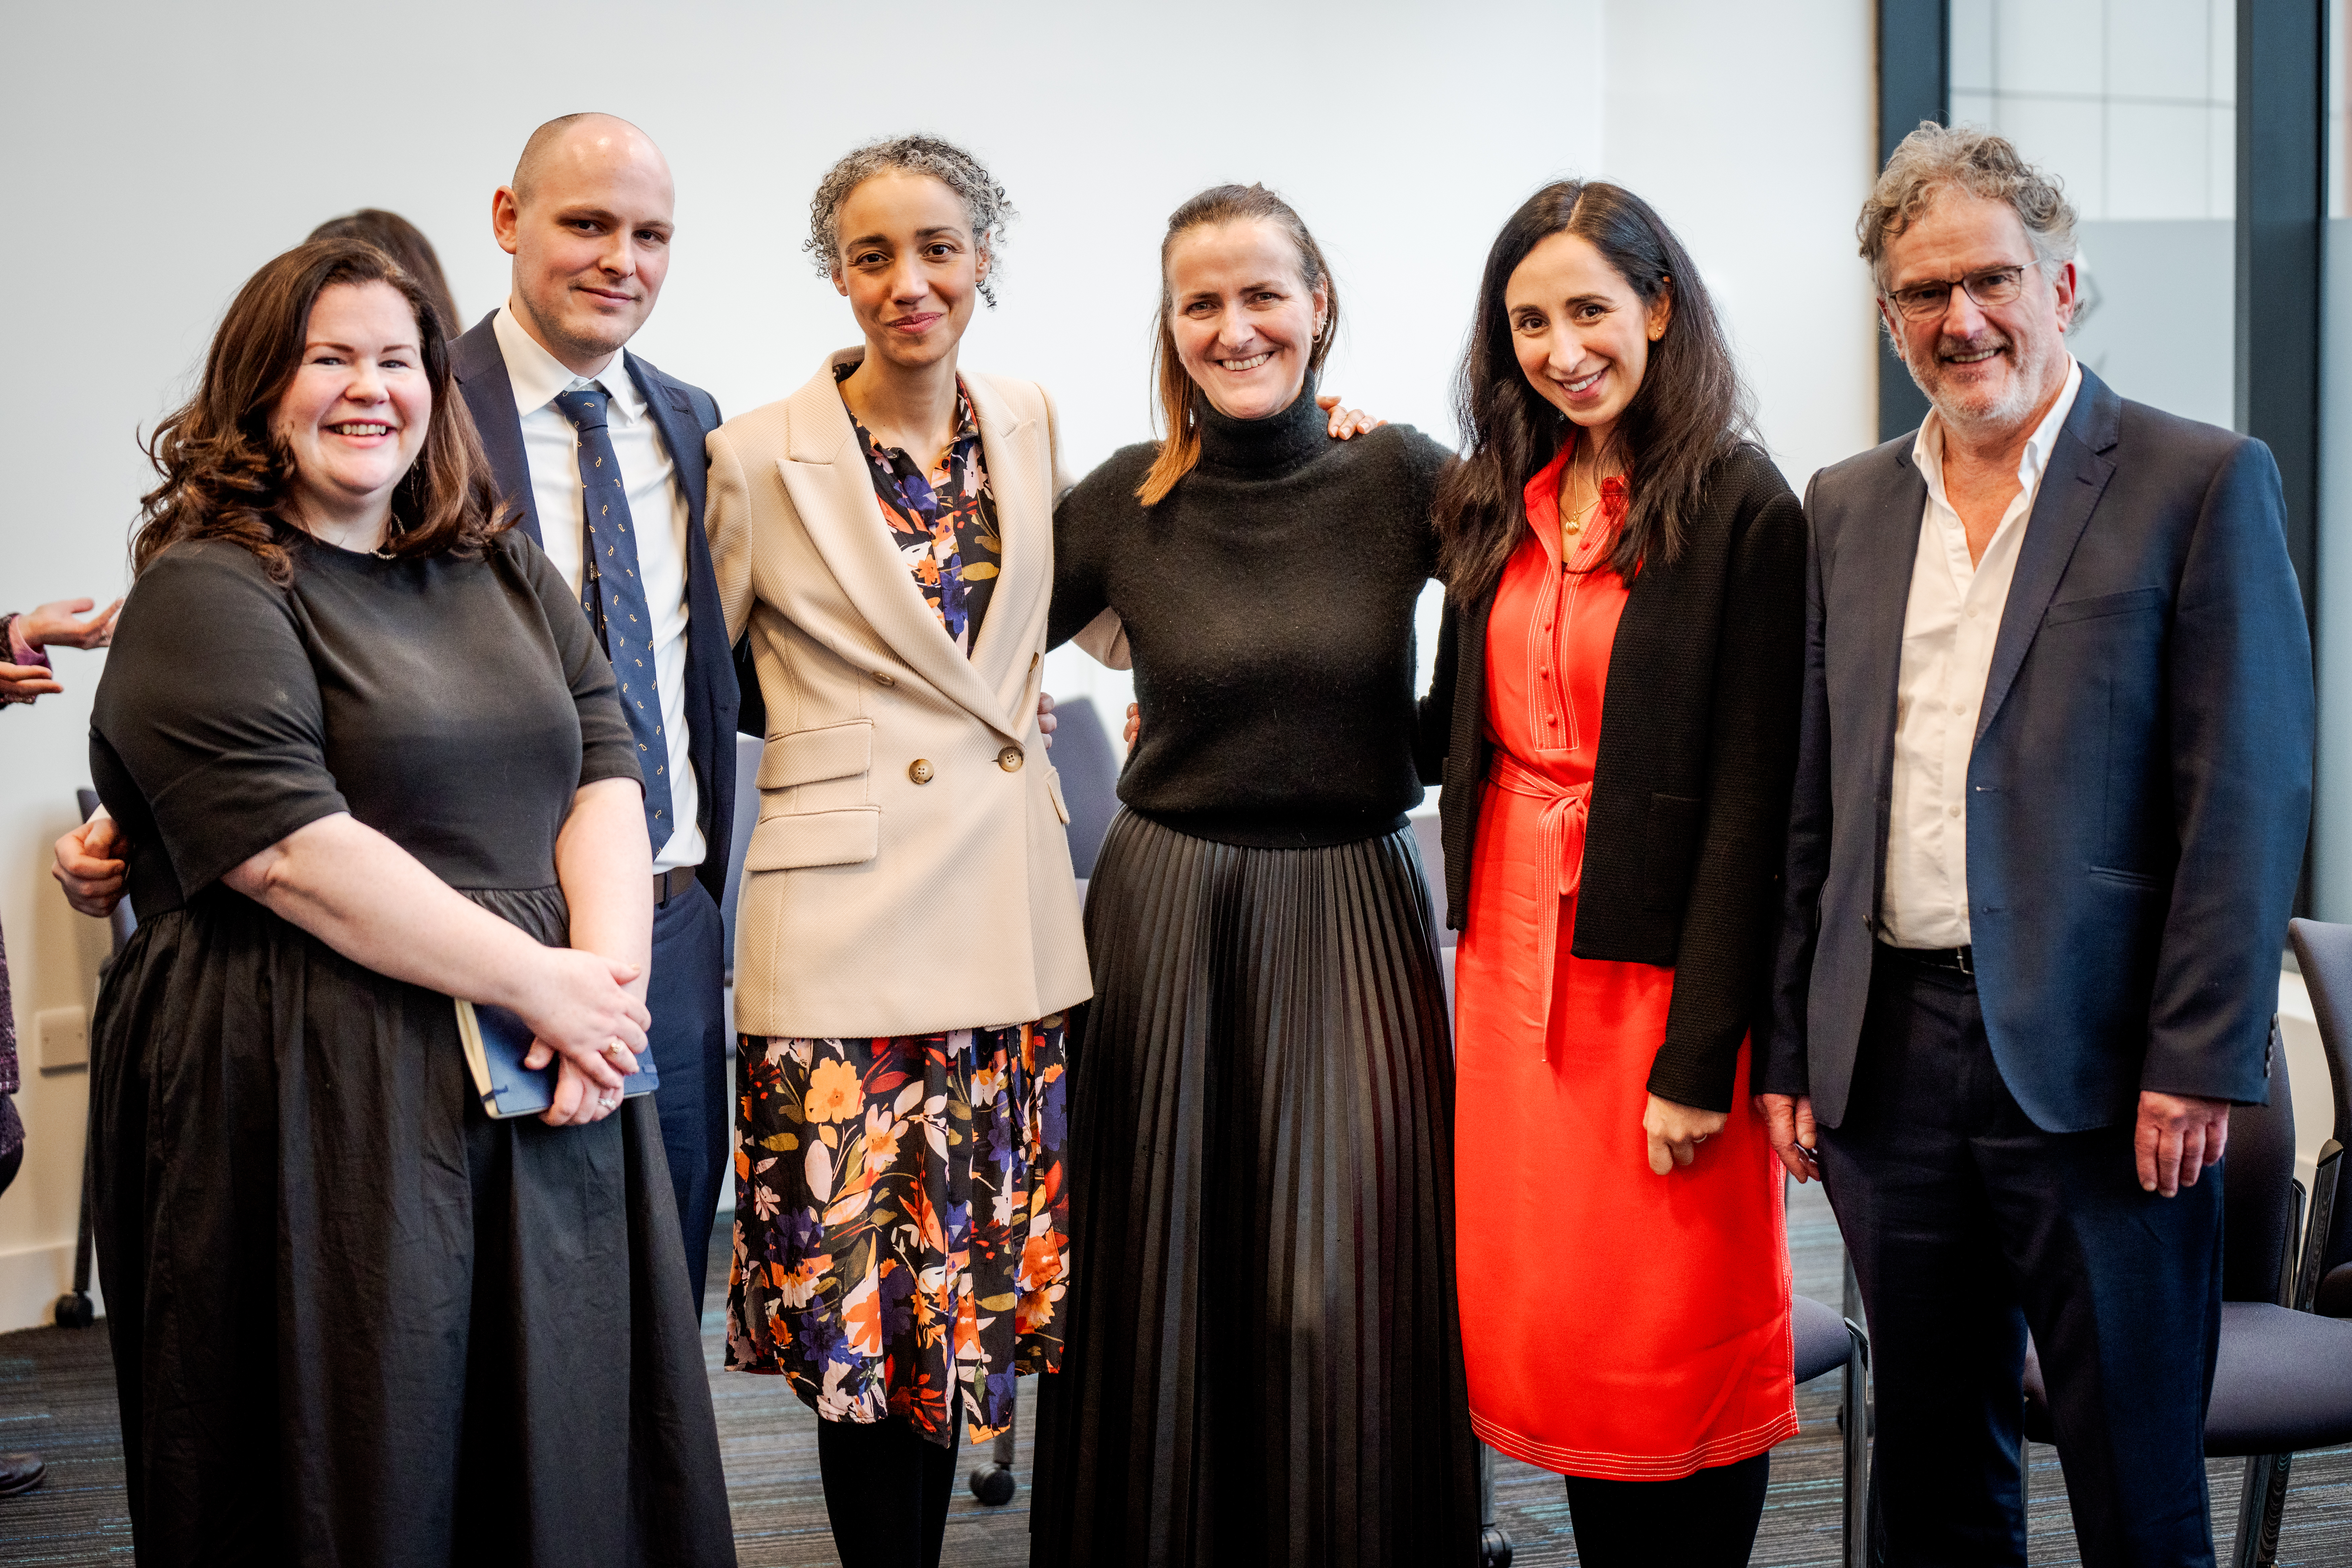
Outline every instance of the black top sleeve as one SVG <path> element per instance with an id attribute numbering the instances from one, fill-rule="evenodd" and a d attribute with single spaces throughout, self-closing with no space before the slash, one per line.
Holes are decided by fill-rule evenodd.
<path id="1" fill-rule="evenodd" d="M 618 702 L 616 679 L 579 603 L 544 552 L 518 532 L 509 532 L 492 546 L 507 552 L 537 595 L 578 713 L 582 740 L 580 788 L 607 778 L 626 777 L 643 784 L 633 737 Z"/>
<path id="2" fill-rule="evenodd" d="M 1133 510 L 1132 492 L 1157 449 L 1150 445 L 1122 448 L 1058 498 L 1054 517 L 1055 575 L 1047 637 L 1049 649 L 1067 642 L 1109 606 L 1103 563 L 1111 548 L 1110 536 L 1123 529 L 1124 521 Z"/>
<path id="3" fill-rule="evenodd" d="M 1654 1058 L 1648 1089 L 1662 1098 L 1709 1110 L 1730 1108 L 1741 1037 L 1769 1016 L 1768 991 L 1803 688 L 1804 596 L 1807 532 L 1802 509 L 1775 473 L 1749 491 L 1727 573 L 1713 694 L 1704 825 L 1698 858 L 1683 922 L 1665 1038 Z"/>
<path id="4" fill-rule="evenodd" d="M 1457 643 L 1460 634 L 1460 611 L 1450 593 L 1444 605 L 1431 687 L 1417 701 L 1414 762 L 1423 784 L 1438 784 L 1444 783 L 1444 765 L 1451 745 L 1458 676 Z"/>
<path id="5" fill-rule="evenodd" d="M 258 558 L 239 544 L 215 541 L 173 547 L 150 564 L 129 596 L 115 635 L 93 727 L 127 771 L 152 812 L 155 830 L 184 894 L 191 897 L 236 867 L 310 823 L 349 809 L 324 761 L 323 709 L 300 612 L 289 595 L 270 582 Z"/>

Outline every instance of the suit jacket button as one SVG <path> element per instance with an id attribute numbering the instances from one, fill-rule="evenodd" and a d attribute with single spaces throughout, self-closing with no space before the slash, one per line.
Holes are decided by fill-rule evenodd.
<path id="1" fill-rule="evenodd" d="M 917 758 L 908 767 L 908 775 L 914 784 L 920 785 L 931 782 L 935 775 L 935 767 L 928 759 Z"/>
<path id="2" fill-rule="evenodd" d="M 882 670 L 877 670 L 873 672 L 873 679 L 878 684 L 884 687 L 890 687 L 895 685 L 895 678 L 886 671 Z"/>
<path id="3" fill-rule="evenodd" d="M 1001 751 L 997 759 L 998 765 L 1006 773 L 1018 772 L 1025 760 L 1020 747 L 1009 745 Z"/>

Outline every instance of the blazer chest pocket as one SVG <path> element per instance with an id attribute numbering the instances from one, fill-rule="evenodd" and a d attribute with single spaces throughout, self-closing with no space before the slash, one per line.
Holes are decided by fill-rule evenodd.
<path id="1" fill-rule="evenodd" d="M 2162 591 L 2153 585 L 2121 592 L 2053 603 L 2045 613 L 2043 625 L 2051 626 L 2108 617 L 2160 608 L 2162 601 Z"/>
<path id="2" fill-rule="evenodd" d="M 1644 905 L 1653 910 L 1679 910 L 1685 904 L 1698 847 L 1703 803 L 1698 798 L 1654 794 L 1651 798 L 1645 828 L 1644 860 Z"/>
<path id="3" fill-rule="evenodd" d="M 875 859 L 878 853 L 880 808 L 868 804 L 811 811 L 763 814 L 755 825 L 745 853 L 745 869 L 751 872 L 858 864 Z M 757 787 L 763 793 L 864 775 L 871 770 L 874 721 L 863 719 L 772 736 L 766 743 L 756 777 Z"/>
<path id="4" fill-rule="evenodd" d="M 861 775 L 871 769 L 874 721 L 868 718 L 803 730 L 769 738 L 765 744 L 756 778 L 757 786 L 763 791 Z"/>

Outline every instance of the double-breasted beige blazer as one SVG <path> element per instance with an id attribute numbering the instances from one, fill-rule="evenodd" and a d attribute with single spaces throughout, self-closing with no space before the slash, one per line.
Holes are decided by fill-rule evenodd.
<path id="1" fill-rule="evenodd" d="M 1053 504 L 1062 489 L 1053 405 L 1037 384 L 965 373 L 1001 526 L 1002 569 L 970 658 L 950 640 L 892 542 L 833 368 L 863 349 L 836 353 L 793 395 L 733 418 L 711 434 L 708 528 L 730 646 L 748 631 L 768 721 L 758 809 L 738 903 L 735 1026 L 747 1034 L 813 1037 L 897 1036 L 1019 1024 L 1060 1011 L 1092 994 L 1062 797 L 1035 717 L 1053 577 Z"/>

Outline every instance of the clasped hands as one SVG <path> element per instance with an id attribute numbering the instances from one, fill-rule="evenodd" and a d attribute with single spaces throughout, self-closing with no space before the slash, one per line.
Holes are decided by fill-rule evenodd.
<path id="1" fill-rule="evenodd" d="M 583 1125 L 604 1119 L 620 1107 L 625 1079 L 638 1070 L 638 1053 L 646 1050 L 650 1014 L 645 1001 L 626 988 L 641 974 L 636 965 L 576 948 L 541 948 L 542 960 L 523 982 L 512 1009 L 532 1027 L 535 1037 L 522 1066 L 535 1071 L 555 1059 L 559 1072 L 551 1103 L 541 1119 L 551 1126 Z"/>
<path id="2" fill-rule="evenodd" d="M 541 1118 L 551 1126 L 585 1125 L 601 1120 L 620 1107 L 625 1078 L 638 1070 L 638 1054 L 646 1049 L 650 1015 L 645 1001 L 627 988 L 640 976 L 636 966 L 581 949 L 541 947 L 510 996 L 499 999 L 530 1024 L 536 1037 L 522 1064 L 533 1071 L 556 1059 L 559 1070 L 551 1104 Z M 130 840 L 113 818 L 102 810 L 57 841 L 51 873 L 77 912 L 107 919 L 122 895 Z"/>

